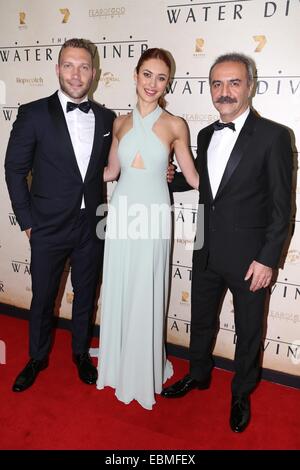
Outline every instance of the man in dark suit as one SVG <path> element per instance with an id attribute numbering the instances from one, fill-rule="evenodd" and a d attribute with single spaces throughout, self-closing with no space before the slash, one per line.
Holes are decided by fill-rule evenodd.
<path id="1" fill-rule="evenodd" d="M 9 140 L 5 162 L 6 180 L 13 208 L 20 226 L 26 233 L 30 241 L 31 251 L 32 299 L 30 310 L 29 335 L 29 362 L 16 379 L 12 389 L 16 392 L 24 391 L 33 384 L 39 372 L 47 366 L 51 340 L 52 315 L 61 277 L 67 258 L 70 258 L 72 283 L 74 294 L 72 317 L 72 348 L 80 379 L 87 384 L 96 384 L 97 372 L 88 353 L 96 290 L 102 262 L 103 242 L 96 237 L 96 207 L 103 202 L 103 170 L 106 163 L 111 142 L 111 134 L 114 114 L 87 98 L 96 73 L 93 63 L 93 49 L 88 41 L 74 38 L 65 42 L 60 51 L 56 71 L 61 89 L 51 96 L 20 106 Z M 28 189 L 27 178 L 28 172 L 32 172 L 32 189 Z"/>
<path id="2" fill-rule="evenodd" d="M 241 54 L 232 53 L 219 57 L 211 67 L 209 79 L 213 104 L 220 114 L 221 120 L 201 130 L 198 135 L 196 164 L 200 175 L 200 193 L 199 204 L 204 204 L 204 242 L 201 249 L 195 248 L 193 255 L 190 357 L 190 373 L 173 385 L 164 389 L 162 395 L 167 398 L 181 397 L 194 388 L 204 389 L 209 387 L 213 364 L 212 353 L 218 321 L 219 306 L 225 291 L 228 287 L 233 295 L 235 325 L 237 338 L 234 363 L 235 373 L 232 383 L 232 396 L 230 422 L 232 431 L 242 432 L 250 421 L 250 405 L 249 396 L 257 384 L 259 373 L 259 362 L 263 328 L 263 320 L 267 289 L 271 282 L 273 269 L 277 267 L 284 242 L 287 236 L 290 216 L 292 153 L 289 133 L 283 126 L 257 116 L 248 106 L 253 87 L 254 68 L 251 59 Z M 188 189 L 179 176 L 173 182 L 174 191 Z"/>

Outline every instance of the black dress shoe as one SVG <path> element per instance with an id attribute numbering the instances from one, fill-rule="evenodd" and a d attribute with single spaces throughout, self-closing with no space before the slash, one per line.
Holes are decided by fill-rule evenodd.
<path id="1" fill-rule="evenodd" d="M 17 377 L 13 385 L 12 390 L 15 392 L 21 392 L 29 388 L 35 381 L 37 376 L 41 370 L 45 369 L 48 365 L 48 358 L 42 360 L 30 359 L 25 367 Z"/>
<path id="2" fill-rule="evenodd" d="M 163 389 L 161 395 L 166 398 L 175 398 L 182 397 L 188 393 L 191 390 L 196 388 L 201 390 L 209 388 L 210 382 L 210 378 L 206 379 L 207 380 L 200 381 L 193 379 L 190 375 L 186 375 L 185 377 L 174 384 L 170 386 Z"/>
<path id="3" fill-rule="evenodd" d="M 244 397 L 237 397 L 233 396 L 231 406 L 230 425 L 233 432 L 239 433 L 243 432 L 246 428 L 249 423 L 250 419 L 250 402 L 248 396 Z"/>
<path id="4" fill-rule="evenodd" d="M 77 366 L 79 376 L 82 381 L 87 384 L 95 384 L 97 380 L 98 376 L 98 373 L 96 368 L 93 364 L 90 356 L 88 352 L 78 355 L 74 355 L 74 361 Z"/>

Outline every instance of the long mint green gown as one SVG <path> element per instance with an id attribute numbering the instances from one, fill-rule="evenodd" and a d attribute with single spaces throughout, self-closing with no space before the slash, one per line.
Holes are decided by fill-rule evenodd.
<path id="1" fill-rule="evenodd" d="M 107 386 L 113 387 L 118 399 L 127 404 L 135 399 L 146 409 L 151 409 L 155 401 L 155 393 L 161 393 L 162 385 L 173 373 L 172 364 L 166 359 L 165 348 L 165 327 L 169 288 L 169 265 L 171 225 L 170 218 L 170 200 L 166 178 L 169 150 L 152 130 L 162 111 L 159 106 L 143 119 L 136 107 L 133 111 L 133 126 L 120 141 L 118 151 L 121 168 L 121 174 L 111 199 L 108 213 L 104 260 L 99 355 L 97 388 L 101 389 Z"/>

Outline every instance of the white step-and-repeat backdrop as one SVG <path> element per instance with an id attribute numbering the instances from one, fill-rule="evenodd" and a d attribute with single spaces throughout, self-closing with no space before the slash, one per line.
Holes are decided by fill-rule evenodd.
<path id="1" fill-rule="evenodd" d="M 294 0 L 209 0 L 87 0 L 83 2 L 76 0 L 12 0 L 0 3 L 0 122 L 1 133 L 0 148 L 1 159 L 0 176 L 1 225 L 0 238 L 0 302 L 24 308 L 29 308 L 31 296 L 30 263 L 30 248 L 25 235 L 19 229 L 12 211 L 4 179 L 3 163 L 11 126 L 16 117 L 19 104 L 52 94 L 57 88 L 55 69 L 59 49 L 64 40 L 73 37 L 85 37 L 97 45 L 100 61 L 100 69 L 94 99 L 121 114 L 129 112 L 135 104 L 134 69 L 140 55 L 148 47 L 162 47 L 170 51 L 176 62 L 176 70 L 167 98 L 169 111 L 184 118 L 189 125 L 193 152 L 198 131 L 216 119 L 217 114 L 211 103 L 209 91 L 208 74 L 211 63 L 220 54 L 233 51 L 242 52 L 252 57 L 257 64 L 258 80 L 253 106 L 262 115 L 290 127 L 293 136 L 295 155 L 294 208 L 300 204 L 300 185 L 296 183 L 297 157 L 300 135 L 300 58 L 299 54 L 300 34 L 300 0 Z M 280 270 L 272 291 L 264 349 L 263 367 L 300 376 L 300 216 L 293 209 L 294 233 L 288 250 L 284 268 Z M 189 346 L 191 258 L 195 223 L 197 195 L 195 191 L 175 195 L 175 217 L 178 230 L 175 234 L 171 297 L 168 322 L 168 341 L 178 345 Z M 227 294 L 220 317 L 220 329 L 214 353 L 227 358 L 233 358 L 235 337 L 231 294 Z M 62 317 L 71 318 L 72 288 L 69 278 L 61 300 L 60 313 Z M 184 237 L 180 236 L 181 224 L 185 224 Z M 100 304 L 97 321 L 100 316 Z"/>

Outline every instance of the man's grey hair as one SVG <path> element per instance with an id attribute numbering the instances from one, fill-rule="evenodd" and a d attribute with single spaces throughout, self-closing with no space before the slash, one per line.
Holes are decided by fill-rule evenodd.
<path id="1" fill-rule="evenodd" d="M 244 64 L 246 68 L 247 74 L 247 81 L 249 86 L 254 80 L 254 77 L 256 73 L 256 69 L 255 64 L 253 59 L 241 53 L 237 53 L 233 52 L 232 53 L 228 53 L 220 56 L 215 60 L 210 69 L 209 74 L 209 83 L 211 83 L 211 77 L 213 68 L 218 64 L 220 64 L 226 62 L 235 62 Z"/>

